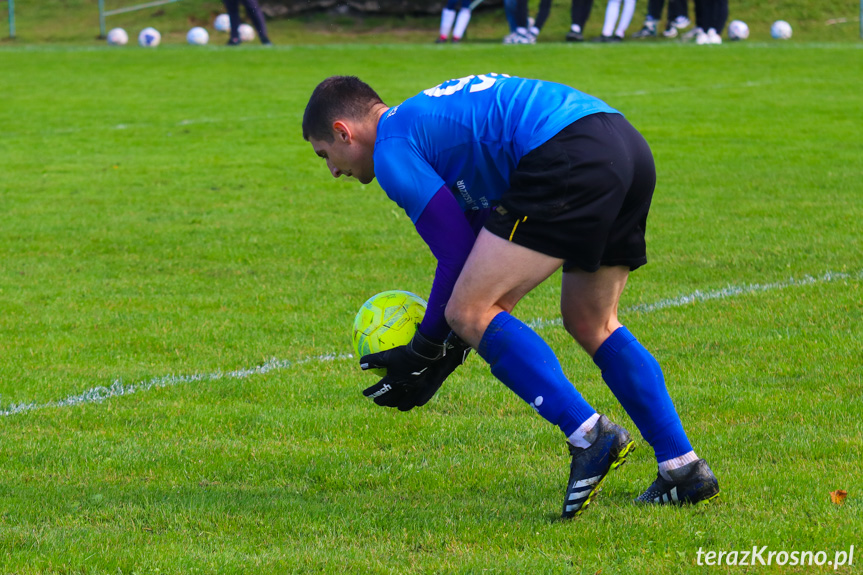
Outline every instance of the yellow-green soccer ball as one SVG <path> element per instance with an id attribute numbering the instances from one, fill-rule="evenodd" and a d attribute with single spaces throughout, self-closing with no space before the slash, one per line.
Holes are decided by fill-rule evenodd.
<path id="1" fill-rule="evenodd" d="M 362 306 L 356 316 L 353 328 L 353 345 L 358 358 L 368 354 L 383 351 L 409 343 L 416 331 L 424 315 L 427 303 L 420 297 L 407 291 L 389 290 L 378 294 L 368 299 Z M 384 369 L 369 370 L 375 374 L 382 377 L 386 374 Z"/>

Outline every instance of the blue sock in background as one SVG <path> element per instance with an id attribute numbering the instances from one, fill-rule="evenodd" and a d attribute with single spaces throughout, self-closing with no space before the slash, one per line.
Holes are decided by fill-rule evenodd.
<path id="1" fill-rule="evenodd" d="M 599 347 L 593 360 L 601 370 L 605 382 L 638 428 L 643 437 L 653 448 L 659 463 L 693 451 L 666 387 L 662 371 L 657 361 L 636 339 L 625 327 L 620 327 Z"/>
<path id="2" fill-rule="evenodd" d="M 479 355 L 489 363 L 493 374 L 524 401 L 536 409 L 541 416 L 559 427 L 568 438 L 579 426 L 596 412 L 581 396 L 564 374 L 561 366 L 553 351 L 543 339 L 526 325 L 506 312 L 500 312 L 492 321 L 484 333 L 478 349 Z"/>

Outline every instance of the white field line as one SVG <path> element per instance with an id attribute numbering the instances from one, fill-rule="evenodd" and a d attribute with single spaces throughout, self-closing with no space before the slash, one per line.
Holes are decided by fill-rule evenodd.
<path id="1" fill-rule="evenodd" d="M 57 400 L 41 403 L 33 402 L 13 404 L 5 408 L 0 405 L 0 416 L 9 416 L 49 408 L 73 407 L 84 404 L 99 403 L 112 398 L 188 383 L 234 379 L 241 379 L 287 369 L 309 363 L 321 363 L 354 358 L 352 354 L 326 354 L 299 359 L 295 361 L 272 359 L 259 366 L 226 372 L 220 371 L 187 375 L 166 375 L 131 384 L 125 384 L 116 379 L 109 387 L 100 386 Z M 734 286 L 707 292 L 696 291 L 691 294 L 660 300 L 654 303 L 633 305 L 622 309 L 622 313 L 650 313 L 658 310 L 714 300 L 720 300 L 747 294 L 772 291 L 793 287 L 800 287 L 842 280 L 863 280 L 863 269 L 855 273 L 826 272 L 819 276 L 805 276 L 772 283 Z M 561 325 L 561 319 L 536 319 L 527 323 L 536 330 Z"/>
<path id="2" fill-rule="evenodd" d="M 747 294 L 777 290 L 792 287 L 804 286 L 841 280 L 863 280 L 863 269 L 855 273 L 835 272 L 826 272 L 819 276 L 806 275 L 801 278 L 792 278 L 782 281 L 764 284 L 747 284 L 739 286 L 732 286 L 712 291 L 704 292 L 697 290 L 691 294 L 660 300 L 654 303 L 638 304 L 621 308 L 620 311 L 621 315 L 628 313 L 648 313 L 667 308 L 684 306 L 692 303 L 723 299 Z M 545 327 L 562 325 L 562 320 L 558 318 L 549 320 L 543 319 L 537 319 L 527 323 L 532 329 L 541 329 Z"/>
<path id="3" fill-rule="evenodd" d="M 244 379 L 254 375 L 269 373 L 308 363 L 320 363 L 351 358 L 351 354 L 326 354 L 293 361 L 272 359 L 259 366 L 226 372 L 220 371 L 187 375 L 166 375 L 131 384 L 125 384 L 120 380 L 115 380 L 110 387 L 101 386 L 89 389 L 81 393 L 58 400 L 41 403 L 34 402 L 14 404 L 4 409 L 0 405 L 0 416 L 8 416 L 31 411 L 55 407 L 69 407 L 91 403 L 100 403 L 110 398 L 128 395 L 149 390 L 202 381 L 214 381 L 226 379 Z"/>
<path id="4" fill-rule="evenodd" d="M 705 86 L 681 86 L 643 90 L 628 91 L 612 93 L 608 98 L 650 96 L 658 94 L 690 92 L 695 91 L 726 91 L 745 88 L 760 88 L 769 85 L 780 83 L 778 80 L 767 80 L 749 81 L 731 84 L 721 83 Z"/>
<path id="5" fill-rule="evenodd" d="M 854 23 L 859 22 L 860 18 L 858 17 L 854 18 L 850 18 L 840 17 L 841 18 L 829 19 L 825 22 L 825 25 L 829 26 L 833 25 L 849 23 Z"/>
<path id="6" fill-rule="evenodd" d="M 247 116 L 236 118 L 226 118 L 208 117 L 185 119 L 174 122 L 162 123 L 133 122 L 110 125 L 81 127 L 77 126 L 65 128 L 50 128 L 25 132 L 9 132 L 13 136 L 18 137 L 38 135 L 42 136 L 61 135 L 81 132 L 85 130 L 91 131 L 96 130 L 113 130 L 117 131 L 128 130 L 140 130 L 149 129 L 166 130 L 199 124 L 218 124 L 231 125 L 258 122 L 266 122 L 288 118 L 294 114 L 271 114 Z"/>

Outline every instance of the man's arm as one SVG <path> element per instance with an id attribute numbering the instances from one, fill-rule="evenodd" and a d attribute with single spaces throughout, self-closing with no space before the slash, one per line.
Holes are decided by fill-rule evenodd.
<path id="1" fill-rule="evenodd" d="M 468 218 L 444 184 L 430 200 L 416 222 L 416 228 L 437 259 L 438 263 L 426 313 L 417 333 L 409 344 L 375 354 L 366 355 L 360 359 L 363 369 L 381 367 L 387 369 L 387 375 L 376 384 L 364 390 L 364 395 L 373 399 L 376 404 L 406 411 L 428 402 L 449 375 L 464 362 L 470 349 L 468 345 L 452 334 L 444 316 L 446 305 L 487 213 L 472 212 Z"/>
<path id="2" fill-rule="evenodd" d="M 456 282 L 476 239 L 476 233 L 462 211 L 460 206 L 448 188 L 444 184 L 431 199 L 416 223 L 417 231 L 429 247 L 438 262 L 425 316 L 419 327 L 419 331 L 431 340 L 442 342 L 451 331 L 444 317 L 445 308 Z"/>

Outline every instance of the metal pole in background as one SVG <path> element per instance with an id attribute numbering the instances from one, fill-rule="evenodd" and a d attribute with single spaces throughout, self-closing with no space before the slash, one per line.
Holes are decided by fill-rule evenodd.
<path id="1" fill-rule="evenodd" d="M 104 8 L 104 0 L 99 0 L 100 37 L 105 38 L 106 36 L 106 16 L 124 13 L 131 12 L 181 1 L 182 0 L 156 0 L 146 3 L 137 5 L 114 9 L 106 11 Z"/>
<path id="2" fill-rule="evenodd" d="M 14 0 L 8 0 L 9 24 L 9 37 L 14 39 L 16 36 L 15 26 L 14 7 Z M 863 0 L 860 1 L 863 2 Z"/>
<path id="3" fill-rule="evenodd" d="M 106 24 L 105 19 L 104 0 L 99 0 L 98 2 L 99 14 L 100 38 L 106 38 Z M 860 1 L 863 2 L 863 0 Z"/>

